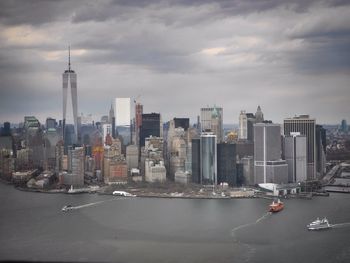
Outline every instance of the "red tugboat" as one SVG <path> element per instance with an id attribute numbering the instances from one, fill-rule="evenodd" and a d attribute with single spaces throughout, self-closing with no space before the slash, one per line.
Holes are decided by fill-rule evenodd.
<path id="1" fill-rule="evenodd" d="M 279 198 L 277 202 L 273 201 L 272 204 L 269 205 L 269 212 L 277 212 L 281 211 L 284 207 L 283 201 L 282 203 Z"/>

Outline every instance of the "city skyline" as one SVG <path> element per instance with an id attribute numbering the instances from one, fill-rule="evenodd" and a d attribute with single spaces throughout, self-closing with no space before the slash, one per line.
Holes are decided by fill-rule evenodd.
<path id="1" fill-rule="evenodd" d="M 164 121 L 176 117 L 190 117 L 193 124 L 202 107 L 217 105 L 223 108 L 225 112 L 223 123 L 237 125 L 240 111 L 254 112 L 259 104 L 266 117 L 276 123 L 283 123 L 283 119 L 301 114 L 309 114 L 321 124 L 337 124 L 342 119 L 348 119 L 350 91 L 347 86 L 350 80 L 349 67 L 349 44 L 350 6 L 344 2 L 290 1 L 286 4 L 279 1 L 271 1 L 258 4 L 253 2 L 239 1 L 216 2 L 178 1 L 109 2 L 70 2 L 2 1 L 0 20 L 1 33 L 0 74 L 2 80 L 0 104 L 0 122 L 22 123 L 24 115 L 34 115 L 43 123 L 47 116 L 60 120 L 62 89 L 60 75 L 67 62 L 67 47 L 71 44 L 72 62 L 79 75 L 79 114 L 92 114 L 95 120 L 108 113 L 111 97 L 130 97 L 132 102 L 136 97 L 144 106 L 144 112 L 160 112 Z"/>

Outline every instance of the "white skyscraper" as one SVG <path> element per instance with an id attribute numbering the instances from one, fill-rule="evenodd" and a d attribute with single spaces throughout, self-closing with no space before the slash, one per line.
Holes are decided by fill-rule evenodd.
<path id="1" fill-rule="evenodd" d="M 131 107 L 130 98 L 116 98 L 115 101 L 115 106 L 114 108 L 115 110 L 116 126 L 130 126 L 131 114 Z"/>
<path id="2" fill-rule="evenodd" d="M 241 111 L 240 115 L 239 116 L 239 129 L 238 138 L 242 140 L 247 140 L 248 136 L 247 121 L 247 116 L 245 111 Z"/>

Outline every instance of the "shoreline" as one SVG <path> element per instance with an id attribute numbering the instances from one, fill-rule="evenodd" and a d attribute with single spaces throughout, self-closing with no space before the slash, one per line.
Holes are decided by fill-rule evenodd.
<path id="1" fill-rule="evenodd" d="M 135 191 L 132 193 L 136 194 L 136 197 L 149 198 L 156 198 L 189 199 L 234 199 L 261 198 L 261 196 L 254 195 L 238 196 L 224 196 L 218 195 L 214 196 L 196 195 L 181 194 L 183 195 L 170 195 L 173 193 L 155 193 L 150 191 L 149 193 Z M 1 179 L 0 182 L 8 185 L 12 185 L 14 189 L 25 192 L 31 192 L 49 194 L 68 194 L 72 195 L 83 194 L 89 194 L 108 195 L 113 196 L 112 192 L 104 192 L 96 190 L 90 191 L 85 191 L 73 193 L 69 193 L 67 189 L 55 189 L 47 190 L 36 188 L 30 188 L 21 186 L 17 186 L 10 182 Z M 139 191 L 144 191 L 143 189 Z"/>
<path id="2" fill-rule="evenodd" d="M 174 192 L 169 193 L 169 192 L 156 193 L 151 191 L 147 192 L 143 189 L 138 189 L 132 188 L 137 191 L 132 191 L 137 197 L 146 198 L 157 198 L 180 199 L 221 199 L 219 200 L 228 199 L 256 199 L 258 198 L 272 200 L 278 198 L 274 196 L 263 194 L 251 194 L 247 192 L 246 194 L 228 195 L 222 196 L 219 194 L 213 195 L 209 192 L 205 195 L 201 194 L 200 195 L 194 194 L 189 194 Z M 113 196 L 112 192 L 106 192 L 102 190 L 89 190 L 78 192 L 73 193 L 69 193 L 67 189 L 50 189 L 46 190 L 37 188 L 30 188 L 21 186 L 17 186 L 12 183 L 5 180 L 1 178 L 0 182 L 7 185 L 11 185 L 17 190 L 27 192 L 32 192 L 48 194 L 68 194 L 72 195 L 83 194 L 88 194 L 109 195 Z M 291 195 L 284 197 L 278 197 L 284 199 L 303 199 L 310 200 L 314 196 L 329 196 L 329 194 L 322 194 L 315 192 L 310 192 L 297 195 Z M 238 191 L 237 192 L 244 193 L 246 192 Z M 123 190 L 128 190 L 127 188 Z"/>

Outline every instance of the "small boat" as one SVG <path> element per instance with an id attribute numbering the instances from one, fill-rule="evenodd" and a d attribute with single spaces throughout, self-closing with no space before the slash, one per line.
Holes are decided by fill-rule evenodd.
<path id="1" fill-rule="evenodd" d="M 282 203 L 279 198 L 277 202 L 273 201 L 272 204 L 269 205 L 269 212 L 277 212 L 281 211 L 284 207 L 283 201 Z"/>
<path id="2" fill-rule="evenodd" d="M 321 220 L 318 218 L 314 221 L 307 225 L 308 230 L 317 230 L 328 229 L 332 227 L 332 225 L 331 225 L 326 217 L 325 217 Z"/>
<path id="3" fill-rule="evenodd" d="M 135 197 L 137 196 L 124 191 L 113 191 L 113 193 L 111 194 L 118 196 L 131 197 Z"/>
<path id="4" fill-rule="evenodd" d="M 63 207 L 62 210 L 62 211 L 67 212 L 65 211 L 73 210 L 74 209 L 72 205 L 67 205 Z"/>

